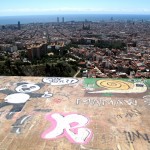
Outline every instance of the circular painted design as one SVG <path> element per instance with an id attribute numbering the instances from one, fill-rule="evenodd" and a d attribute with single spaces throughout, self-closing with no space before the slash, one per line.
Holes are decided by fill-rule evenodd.
<path id="1" fill-rule="evenodd" d="M 16 104 L 20 103 L 24 103 L 29 100 L 30 96 L 28 94 L 20 93 L 17 93 L 9 95 L 4 99 L 6 101 L 4 102 Z"/>
<path id="2" fill-rule="evenodd" d="M 127 90 L 133 88 L 134 84 L 132 83 L 119 80 L 100 80 L 96 82 L 98 83 L 96 84 L 100 87 L 103 87 L 108 89 L 119 90 Z"/>
<path id="3" fill-rule="evenodd" d="M 37 85 L 33 84 L 23 84 L 19 86 L 16 88 L 16 90 L 17 92 L 22 93 L 28 93 L 36 91 L 40 89 L 41 88 Z"/>

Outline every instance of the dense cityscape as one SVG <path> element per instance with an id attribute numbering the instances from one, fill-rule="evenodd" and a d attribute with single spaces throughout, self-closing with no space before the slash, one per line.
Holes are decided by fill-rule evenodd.
<path id="1" fill-rule="evenodd" d="M 123 21 L 114 20 L 112 16 L 109 21 L 101 21 L 93 22 L 86 19 L 83 21 L 65 21 L 65 17 L 57 17 L 55 22 L 23 24 L 19 21 L 12 25 L 0 25 L 0 75 L 25 76 L 57 76 L 95 78 L 150 78 L 150 22 L 143 20 L 135 21 L 131 20 Z"/>
<path id="2" fill-rule="evenodd" d="M 123 1 L 115 0 L 23 0 L 4 0 L 0 2 L 0 107 L 0 150 L 150 150 L 150 65 L 150 0 L 125 0 Z"/>

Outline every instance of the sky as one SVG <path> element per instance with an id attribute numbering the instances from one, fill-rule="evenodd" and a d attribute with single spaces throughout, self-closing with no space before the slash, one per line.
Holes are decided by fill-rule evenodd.
<path id="1" fill-rule="evenodd" d="M 0 5 L 0 16 L 10 16 L 31 15 L 42 15 L 61 14 L 149 14 L 150 16 L 150 0 L 1 0 Z"/>

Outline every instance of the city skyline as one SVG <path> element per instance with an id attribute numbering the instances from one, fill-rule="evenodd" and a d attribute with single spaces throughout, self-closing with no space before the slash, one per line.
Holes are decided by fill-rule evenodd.
<path id="1" fill-rule="evenodd" d="M 32 15 L 39 15 L 68 14 L 118 14 L 145 14 L 150 15 L 150 5 L 147 5 L 150 3 L 149 0 L 131 0 L 133 1 L 127 0 L 119 4 L 119 0 L 100 0 L 102 1 L 94 0 L 78 0 L 74 1 L 68 0 L 54 0 L 56 1 L 50 0 L 42 0 L 44 1 L 38 0 L 25 0 L 27 1 L 14 0 L 12 1 L 6 0 L 1 2 L 0 9 L 0 16 L 13 16 Z"/>

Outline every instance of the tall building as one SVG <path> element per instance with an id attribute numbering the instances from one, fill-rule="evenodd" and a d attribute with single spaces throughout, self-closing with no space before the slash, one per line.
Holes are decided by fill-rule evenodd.
<path id="1" fill-rule="evenodd" d="M 21 28 L 21 25 L 19 20 L 18 22 L 18 30 L 22 29 Z"/>
<path id="2" fill-rule="evenodd" d="M 57 17 L 57 23 L 59 23 L 59 17 Z"/>
<path id="3" fill-rule="evenodd" d="M 47 44 L 43 43 L 45 44 L 37 44 L 31 45 L 31 46 L 27 48 L 28 56 L 29 59 L 31 60 L 35 58 L 39 59 L 43 56 L 47 54 Z"/>
<path id="4" fill-rule="evenodd" d="M 62 17 L 62 21 L 64 24 L 64 17 Z"/>
<path id="5" fill-rule="evenodd" d="M 82 28 L 84 30 L 90 30 L 90 23 L 89 25 L 85 25 L 84 22 Z"/>

